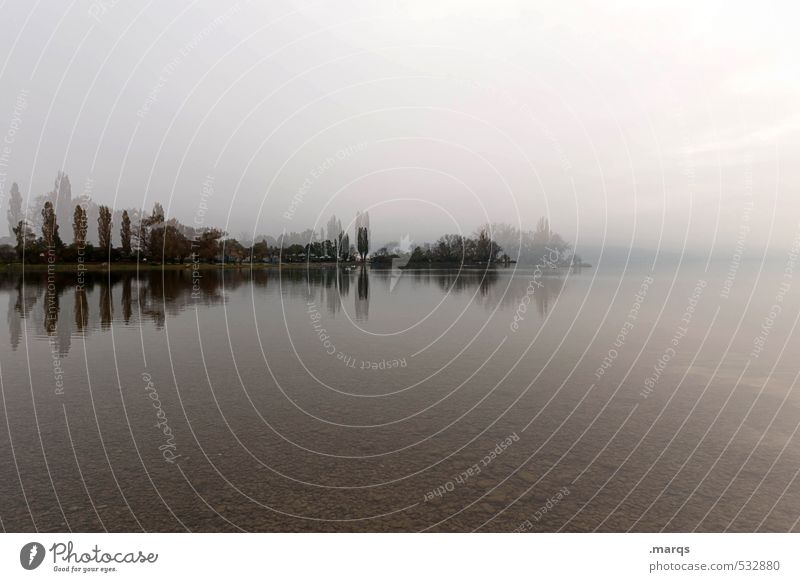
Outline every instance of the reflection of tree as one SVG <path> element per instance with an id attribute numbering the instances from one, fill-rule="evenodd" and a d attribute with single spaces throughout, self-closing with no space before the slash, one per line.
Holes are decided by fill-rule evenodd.
<path id="1" fill-rule="evenodd" d="M 74 316 L 76 328 L 78 331 L 82 331 L 87 328 L 89 320 L 89 313 L 88 302 L 85 289 L 80 285 L 75 287 L 74 296 Z"/>
<path id="2" fill-rule="evenodd" d="M 369 316 L 369 273 L 366 267 L 362 266 L 359 272 L 357 286 L 358 293 L 355 302 L 355 316 L 357 321 L 367 321 Z"/>
<path id="3" fill-rule="evenodd" d="M 22 334 L 22 321 L 29 316 L 38 298 L 39 285 L 26 285 L 21 274 L 19 275 L 14 286 L 15 290 L 15 300 L 12 307 L 11 299 L 9 302 L 9 329 L 12 349 L 16 349 L 20 342 Z"/>
<path id="4" fill-rule="evenodd" d="M 114 287 L 121 284 L 121 317 L 127 325 L 134 317 L 133 301 L 140 301 L 142 316 L 162 327 L 168 315 L 174 315 L 198 303 L 210 305 L 224 301 L 224 290 L 232 290 L 244 284 L 266 286 L 268 275 L 263 272 L 251 275 L 249 271 L 203 271 L 198 283 L 201 292 L 193 296 L 193 282 L 190 272 L 176 271 L 121 272 L 103 273 L 84 272 L 80 282 L 74 272 L 30 272 L 22 274 L 0 273 L 0 289 L 9 292 L 7 318 L 11 348 L 16 349 L 21 342 L 23 320 L 30 317 L 34 326 L 45 331 L 46 335 L 51 336 L 61 354 L 68 353 L 73 332 L 86 333 L 110 328 L 114 318 Z M 65 320 L 60 317 L 60 296 L 68 289 L 72 289 L 74 294 L 73 317 Z M 40 297 L 43 303 L 41 309 L 33 309 Z M 96 301 L 100 308 L 94 311 L 88 306 Z"/>
<path id="5" fill-rule="evenodd" d="M 283 269 L 278 273 L 283 291 L 291 297 L 301 298 L 305 301 L 315 300 L 320 305 L 325 305 L 327 311 L 330 316 L 334 316 L 342 310 L 341 299 L 349 295 L 351 281 L 348 271 L 337 268 L 324 268 L 322 269 Z"/>
<path id="6" fill-rule="evenodd" d="M 138 292 L 138 302 L 142 317 L 152 320 L 155 324 L 157 328 L 162 328 L 165 323 L 165 304 L 167 299 L 163 291 L 162 277 L 146 277 L 139 281 Z"/>
<path id="7" fill-rule="evenodd" d="M 201 305 L 210 306 L 224 302 L 227 294 L 245 285 L 261 289 L 280 280 L 281 293 L 302 301 L 317 299 L 333 316 L 341 309 L 343 297 L 349 297 L 351 285 L 355 285 L 354 316 L 359 322 L 368 320 L 370 303 L 370 277 L 380 292 L 389 287 L 392 272 L 360 267 L 357 273 L 339 269 L 283 269 L 279 271 L 224 270 L 204 269 L 194 278 L 190 269 L 140 272 L 83 273 L 81 286 L 75 273 L 61 272 L 49 275 L 44 272 L 29 272 L 24 275 L 0 272 L 0 292 L 9 293 L 7 319 L 11 346 L 15 350 L 21 342 L 25 319 L 31 319 L 30 329 L 44 330 L 53 340 L 62 354 L 68 353 L 72 333 L 90 333 L 108 329 L 116 317 L 125 324 L 150 322 L 160 329 L 168 318 Z M 503 271 L 479 269 L 462 271 L 426 269 L 419 270 L 407 269 L 401 275 L 411 286 L 432 285 L 443 293 L 463 294 L 475 304 L 491 310 L 499 304 L 504 309 L 515 309 L 526 294 L 533 276 L 530 270 L 518 273 L 509 281 Z M 563 272 L 546 271 L 537 276 L 530 307 L 543 316 L 550 310 L 564 284 Z M 60 318 L 60 297 L 67 289 L 74 294 L 73 317 Z M 35 306 L 41 299 L 42 307 Z"/>
<path id="8" fill-rule="evenodd" d="M 544 317 L 550 309 L 551 305 L 555 300 L 564 287 L 564 280 L 559 277 L 545 277 L 542 281 L 543 284 L 538 293 L 533 295 L 540 315 Z"/>
<path id="9" fill-rule="evenodd" d="M 122 303 L 122 308 L 123 320 L 126 325 L 129 324 L 132 314 L 132 277 L 124 277 L 122 284 L 122 295 L 121 299 Z"/>
<path id="10" fill-rule="evenodd" d="M 19 344 L 21 337 L 22 326 L 21 325 L 22 319 L 20 314 L 16 307 L 19 304 L 20 298 L 9 293 L 8 307 L 7 312 L 7 319 L 9 327 L 9 336 L 12 350 L 16 350 Z"/>
<path id="11" fill-rule="evenodd" d="M 336 315 L 341 309 L 341 298 L 338 291 L 337 279 L 338 275 L 338 269 L 326 269 L 322 271 L 324 283 L 320 292 L 324 292 L 328 311 L 330 315 Z"/>
<path id="12" fill-rule="evenodd" d="M 499 304 L 504 308 L 516 308 L 524 296 L 532 289 L 531 302 L 536 304 L 537 311 L 541 316 L 545 316 L 564 286 L 565 280 L 561 271 L 541 272 L 535 276 L 535 284 L 531 282 L 535 275 L 528 271 L 516 273 L 511 280 L 503 279 L 503 284 L 499 284 L 500 272 L 493 270 L 445 270 L 424 269 L 404 271 L 404 277 L 412 277 L 415 282 L 436 283 L 443 292 L 456 294 L 465 293 L 474 294 L 474 302 L 492 310 Z M 381 271 L 372 274 L 380 276 Z"/>
<path id="13" fill-rule="evenodd" d="M 562 273 L 554 272 L 555 273 L 535 277 L 529 273 L 517 273 L 509 283 L 507 292 L 504 285 L 498 285 L 492 288 L 488 294 L 479 300 L 488 307 L 494 308 L 499 300 L 502 307 L 516 309 L 526 294 L 531 294 L 531 304 L 535 303 L 537 311 L 542 318 L 547 314 L 558 296 L 564 288 L 566 280 Z M 497 295 L 505 292 L 503 296 Z"/>
<path id="14" fill-rule="evenodd" d="M 60 310 L 59 290 L 54 281 L 48 281 L 45 290 L 43 306 L 44 310 L 44 326 L 45 332 L 49 335 L 54 334 L 58 327 L 58 321 Z"/>
<path id="15" fill-rule="evenodd" d="M 100 290 L 99 305 L 100 309 L 101 325 L 101 329 L 108 329 L 111 325 L 113 316 L 112 299 L 112 284 L 108 280 L 105 284 L 101 285 Z"/>
<path id="16" fill-rule="evenodd" d="M 442 290 L 446 292 L 450 291 L 458 293 L 466 291 L 472 293 L 477 286 L 481 295 L 487 295 L 491 286 L 497 282 L 498 276 L 496 270 L 467 270 L 457 271 L 439 270 L 437 271 L 432 271 L 433 278 Z"/>
<path id="17" fill-rule="evenodd" d="M 350 278 L 349 273 L 344 271 L 341 269 L 336 269 L 337 277 L 338 288 L 338 292 L 341 298 L 345 298 L 349 295 L 350 283 Z"/>

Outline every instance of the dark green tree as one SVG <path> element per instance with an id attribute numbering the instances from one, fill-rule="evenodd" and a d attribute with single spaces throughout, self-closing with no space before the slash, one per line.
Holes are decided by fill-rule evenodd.
<path id="1" fill-rule="evenodd" d="M 73 241 L 76 247 L 80 248 L 85 247 L 88 228 L 87 217 L 87 212 L 80 205 L 76 205 L 73 215 Z"/>
<path id="2" fill-rule="evenodd" d="M 131 222 L 127 210 L 123 210 L 121 222 L 120 233 L 121 246 L 123 255 L 128 256 L 131 254 Z"/>
<path id="3" fill-rule="evenodd" d="M 42 218 L 42 236 L 44 245 L 48 249 L 55 249 L 59 250 L 63 245 L 59 235 L 59 228 L 54 207 L 52 201 L 47 201 L 44 206 L 41 212 Z"/>
<path id="4" fill-rule="evenodd" d="M 103 205 L 99 207 L 98 226 L 98 231 L 99 247 L 104 256 L 108 256 L 111 250 L 112 232 L 112 214 L 111 209 L 107 206 Z"/>
<path id="5" fill-rule="evenodd" d="M 235 239 L 227 239 L 222 244 L 222 249 L 225 260 L 235 263 L 241 263 L 246 255 L 246 250 L 242 244 Z"/>
<path id="6" fill-rule="evenodd" d="M 200 259 L 209 262 L 214 261 L 220 252 L 220 239 L 226 234 L 222 231 L 217 229 L 208 229 L 203 231 L 193 245 L 194 251 Z"/>
<path id="7" fill-rule="evenodd" d="M 187 237 L 173 224 L 167 224 L 162 226 L 154 228 L 152 234 L 156 244 L 153 245 L 153 250 L 154 258 L 161 259 L 165 262 L 177 260 L 180 264 L 184 263 L 185 259 L 191 252 L 191 243 Z"/>
<path id="8" fill-rule="evenodd" d="M 357 235 L 357 249 L 360 257 L 362 261 L 364 261 L 369 251 L 369 229 L 364 226 L 363 227 L 359 227 Z"/>
<path id="9" fill-rule="evenodd" d="M 340 231 L 338 239 L 338 256 L 341 261 L 347 261 L 349 258 L 349 252 L 350 246 L 349 239 L 349 235 Z"/>
<path id="10" fill-rule="evenodd" d="M 36 237 L 26 220 L 20 220 L 15 228 L 13 228 L 13 232 L 16 238 L 16 244 L 15 248 L 19 259 L 23 260 L 26 249 L 32 250 L 36 243 Z"/>
<path id="11" fill-rule="evenodd" d="M 252 246 L 251 253 L 251 261 L 262 261 L 270 257 L 270 251 L 269 246 L 267 242 L 262 240 L 262 241 L 257 242 Z"/>
<path id="12" fill-rule="evenodd" d="M 155 256 L 163 251 L 159 248 L 160 244 L 153 244 L 150 239 L 151 231 L 161 226 L 164 222 L 165 216 L 163 208 L 161 204 L 157 202 L 154 205 L 151 215 L 142 219 L 137 227 L 135 235 L 139 252 L 147 256 Z"/>

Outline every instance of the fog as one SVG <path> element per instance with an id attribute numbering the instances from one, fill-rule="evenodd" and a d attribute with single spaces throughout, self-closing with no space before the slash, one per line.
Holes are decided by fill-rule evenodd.
<path id="1" fill-rule="evenodd" d="M 531 230 L 540 216 L 549 216 L 551 226 L 574 245 L 657 248 L 707 255 L 744 248 L 749 255 L 788 247 L 800 226 L 800 166 L 796 163 L 800 138 L 797 8 L 793 3 L 597 2 L 565 9 L 560 2 L 491 1 L 299 2 L 195 2 L 145 3 L 101 1 L 16 1 L 4 3 L 0 23 L 0 204 L 4 219 L 11 182 L 17 182 L 27 202 L 51 190 L 59 169 L 70 175 L 73 199 L 83 194 L 115 208 L 151 206 L 161 200 L 168 214 L 188 224 L 217 225 L 237 237 L 321 228 L 334 213 L 347 225 L 359 210 L 369 210 L 375 239 L 429 241 L 446 232 L 471 233 L 484 222 L 506 222 Z"/>

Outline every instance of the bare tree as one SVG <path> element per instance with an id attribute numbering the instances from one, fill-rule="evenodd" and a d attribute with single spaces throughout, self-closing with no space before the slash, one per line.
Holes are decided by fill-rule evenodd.
<path id="1" fill-rule="evenodd" d="M 536 229 L 533 235 L 533 242 L 534 246 L 543 246 L 547 245 L 551 237 L 551 233 L 549 225 L 549 221 L 545 217 L 541 217 L 538 222 Z"/>
<path id="2" fill-rule="evenodd" d="M 24 215 L 22 207 L 22 199 L 18 185 L 15 181 L 11 187 L 8 207 L 7 212 L 7 217 L 9 233 L 13 233 L 14 229 L 18 226 L 19 222 L 24 219 Z"/>

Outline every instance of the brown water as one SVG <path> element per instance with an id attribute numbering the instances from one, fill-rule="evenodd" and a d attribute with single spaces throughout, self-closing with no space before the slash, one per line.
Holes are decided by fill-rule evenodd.
<path id="1" fill-rule="evenodd" d="M 800 336 L 792 333 L 799 312 L 798 291 L 779 263 L 742 265 L 731 280 L 727 264 L 591 269 L 568 273 L 411 271 L 312 271 L 204 272 L 194 282 L 190 272 L 88 274 L 81 289 L 72 274 L 0 274 L 0 310 L 6 305 L 6 324 L 0 331 L 1 424 L 0 429 L 0 518 L 6 531 L 277 531 L 593 531 L 795 531 L 800 513 L 799 451 L 796 437 L 800 399 L 794 384 Z"/>

